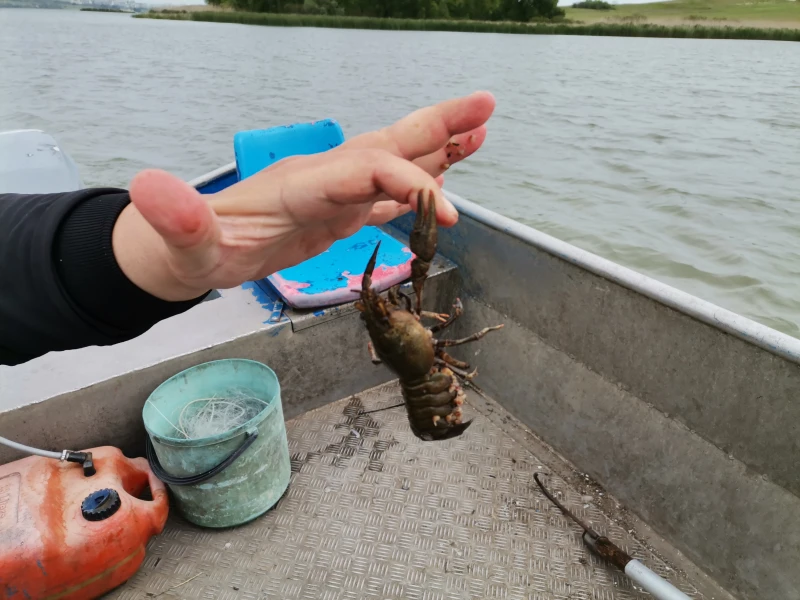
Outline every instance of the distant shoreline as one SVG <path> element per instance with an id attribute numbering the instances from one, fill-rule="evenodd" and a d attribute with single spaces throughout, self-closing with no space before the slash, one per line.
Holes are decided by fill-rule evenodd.
<path id="1" fill-rule="evenodd" d="M 532 23 L 380 18 L 260 13 L 208 10 L 204 5 L 203 10 L 196 10 L 191 7 L 165 9 L 136 14 L 135 18 L 179 20 L 287 27 L 312 27 L 358 29 L 403 30 L 550 35 L 574 35 L 597 36 L 761 40 L 786 41 L 800 41 L 800 27 L 794 23 L 762 25 L 756 21 L 738 23 L 736 27 L 723 21 L 716 22 L 661 24 L 622 19 L 617 22 L 610 20 L 585 24 L 571 21 L 548 23 Z"/>
<path id="2" fill-rule="evenodd" d="M 134 13 L 134 11 L 130 10 L 107 8 L 82 7 L 79 11 L 86 12 L 98 12 L 119 13 Z"/>
<path id="3" fill-rule="evenodd" d="M 0 0 L 0 9 L 37 10 L 57 10 L 72 12 L 96 12 L 126 14 L 136 14 L 137 10 L 121 8 L 84 6 L 73 4 L 59 0 L 46 0 L 39 5 L 35 6 L 31 6 L 25 3 L 21 0 Z"/>

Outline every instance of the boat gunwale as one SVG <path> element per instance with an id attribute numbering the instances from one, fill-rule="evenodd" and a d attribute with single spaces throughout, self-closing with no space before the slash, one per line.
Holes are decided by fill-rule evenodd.
<path id="1" fill-rule="evenodd" d="M 195 188 L 199 188 L 209 184 L 215 180 L 233 173 L 237 170 L 235 161 L 234 161 L 206 173 L 189 181 L 188 184 Z"/>
<path id="2" fill-rule="evenodd" d="M 796 364 L 800 364 L 800 340 L 686 292 L 604 258 L 502 215 L 454 193 L 443 189 L 444 194 L 455 206 L 459 213 L 465 215 L 486 226 L 527 243 L 554 256 L 682 313 Z M 199 188 L 236 171 L 236 163 L 232 162 L 189 181 L 190 185 Z"/>

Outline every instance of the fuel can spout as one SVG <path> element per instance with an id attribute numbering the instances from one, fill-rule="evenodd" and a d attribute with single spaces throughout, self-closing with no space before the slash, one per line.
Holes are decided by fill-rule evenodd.
<path id="1" fill-rule="evenodd" d="M 546 497 L 558 507 L 562 513 L 578 524 L 584 531 L 582 538 L 585 543 L 593 553 L 614 565 L 658 600 L 690 600 L 688 596 L 648 568 L 642 563 L 629 555 L 604 536 L 600 535 L 570 511 L 547 490 L 539 479 L 539 473 L 534 473 L 534 479 Z"/>
<path id="2" fill-rule="evenodd" d="M 91 452 L 80 452 L 65 450 L 64 453 L 64 461 L 81 464 L 84 472 L 84 476 L 90 477 L 96 474 L 96 470 L 94 464 L 93 457 Z"/>

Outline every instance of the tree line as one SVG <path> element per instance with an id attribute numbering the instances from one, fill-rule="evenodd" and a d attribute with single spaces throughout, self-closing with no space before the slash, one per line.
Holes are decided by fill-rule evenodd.
<path id="1" fill-rule="evenodd" d="M 603 0 L 585 0 L 572 4 L 572 8 L 578 8 L 598 10 L 614 10 L 616 9 L 615 5 Z"/>
<path id="2" fill-rule="evenodd" d="M 425 19 L 444 19 L 527 22 L 564 16 L 564 10 L 558 7 L 558 0 L 206 0 L 208 4 L 216 6 L 226 5 L 236 10 L 267 13 L 286 14 L 309 14 L 382 18 Z"/>

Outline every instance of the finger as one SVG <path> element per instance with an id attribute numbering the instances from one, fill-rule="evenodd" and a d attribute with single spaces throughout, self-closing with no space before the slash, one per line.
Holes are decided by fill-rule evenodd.
<path id="1" fill-rule="evenodd" d="M 370 220 L 374 205 L 384 199 L 388 204 L 408 205 L 414 210 L 419 190 L 432 189 L 437 206 L 437 221 L 445 227 L 457 223 L 458 215 L 454 207 L 444 196 L 436 179 L 415 164 L 383 150 L 362 149 L 305 156 L 270 172 L 262 172 L 216 194 L 210 201 L 216 214 L 222 217 L 234 215 L 258 215 L 261 225 L 270 224 L 273 236 L 324 222 L 339 234 L 352 226 L 358 226 Z M 392 212 L 381 212 L 385 216 Z"/>
<path id="2" fill-rule="evenodd" d="M 495 105 L 495 98 L 488 92 L 477 92 L 468 96 L 453 99 L 415 111 L 386 128 L 358 136 L 341 145 L 338 149 L 378 148 L 412 161 L 442 149 L 453 136 L 471 131 L 485 124 L 493 112 Z"/>
<path id="3" fill-rule="evenodd" d="M 439 175 L 435 177 L 435 181 L 440 188 L 443 187 L 444 183 L 444 176 L 440 174 L 441 175 Z M 379 202 L 391 202 L 385 194 L 381 194 L 378 199 Z"/>
<path id="4" fill-rule="evenodd" d="M 380 200 L 374 204 L 367 225 L 380 225 L 388 222 L 396 218 L 404 215 L 411 211 L 411 206 L 407 204 L 399 204 L 393 200 Z M 441 188 L 444 183 L 444 177 L 441 175 L 435 178 L 436 184 Z M 380 198 L 386 198 L 386 194 L 381 194 Z"/>
<path id="5" fill-rule="evenodd" d="M 455 136 L 443 147 L 434 152 L 414 161 L 419 166 L 435 177 L 443 173 L 457 163 L 475 153 L 481 146 L 485 140 L 487 131 L 484 125 L 469 132 Z"/>
<path id="6" fill-rule="evenodd" d="M 375 226 L 384 224 L 394 219 L 404 215 L 411 211 L 411 206 L 408 204 L 400 204 L 392 200 L 376 202 L 366 223 L 366 224 Z"/>
<path id="7" fill-rule="evenodd" d="M 211 208 L 196 189 L 172 174 L 159 170 L 145 170 L 136 175 L 131 182 L 129 190 L 131 201 L 145 219 L 165 241 L 168 246 L 178 250 L 193 249 L 201 250 L 215 243 L 218 229 L 216 219 Z"/>
<path id="8" fill-rule="evenodd" d="M 378 201 L 374 204 L 368 224 L 377 225 L 388 222 L 411 211 L 411 206 L 407 204 L 399 204 L 393 200 L 387 199 L 386 194 L 381 194 Z M 434 178 L 437 185 L 442 189 L 444 182 L 444 176 L 440 175 Z"/>
<path id="9" fill-rule="evenodd" d="M 421 190 L 432 190 L 437 204 L 437 219 L 440 225 L 449 226 L 457 222 L 458 216 L 454 207 L 444 196 L 435 178 L 413 163 L 380 149 L 360 149 L 311 156 L 273 173 L 275 180 L 268 188 L 281 199 L 293 199 L 285 202 L 284 210 L 296 225 L 334 219 L 347 219 L 366 208 L 362 215 L 355 215 L 362 223 L 369 219 L 374 205 L 381 200 L 415 208 L 418 194 Z M 245 194 L 246 198 L 235 199 L 233 194 L 225 194 L 214 202 L 214 209 L 219 214 L 235 208 L 236 212 L 263 211 L 263 202 L 253 203 L 253 199 L 264 194 L 253 191 Z M 245 181 L 255 182 L 255 176 Z"/>
<path id="10" fill-rule="evenodd" d="M 443 226 L 451 226 L 457 222 L 458 216 L 456 209 L 444 196 L 435 178 L 415 164 L 385 151 L 377 150 L 363 150 L 341 155 L 347 159 L 343 161 L 331 161 L 326 164 L 332 171 L 330 180 L 320 174 L 319 181 L 328 181 L 325 187 L 325 196 L 333 202 L 347 204 L 370 202 L 375 202 L 380 194 L 384 194 L 392 200 L 401 205 L 408 204 L 415 211 L 419 191 L 426 190 L 433 191 L 437 208 L 437 219 Z M 369 182 L 363 181 L 360 185 L 356 182 L 365 175 L 369 176 Z"/>

